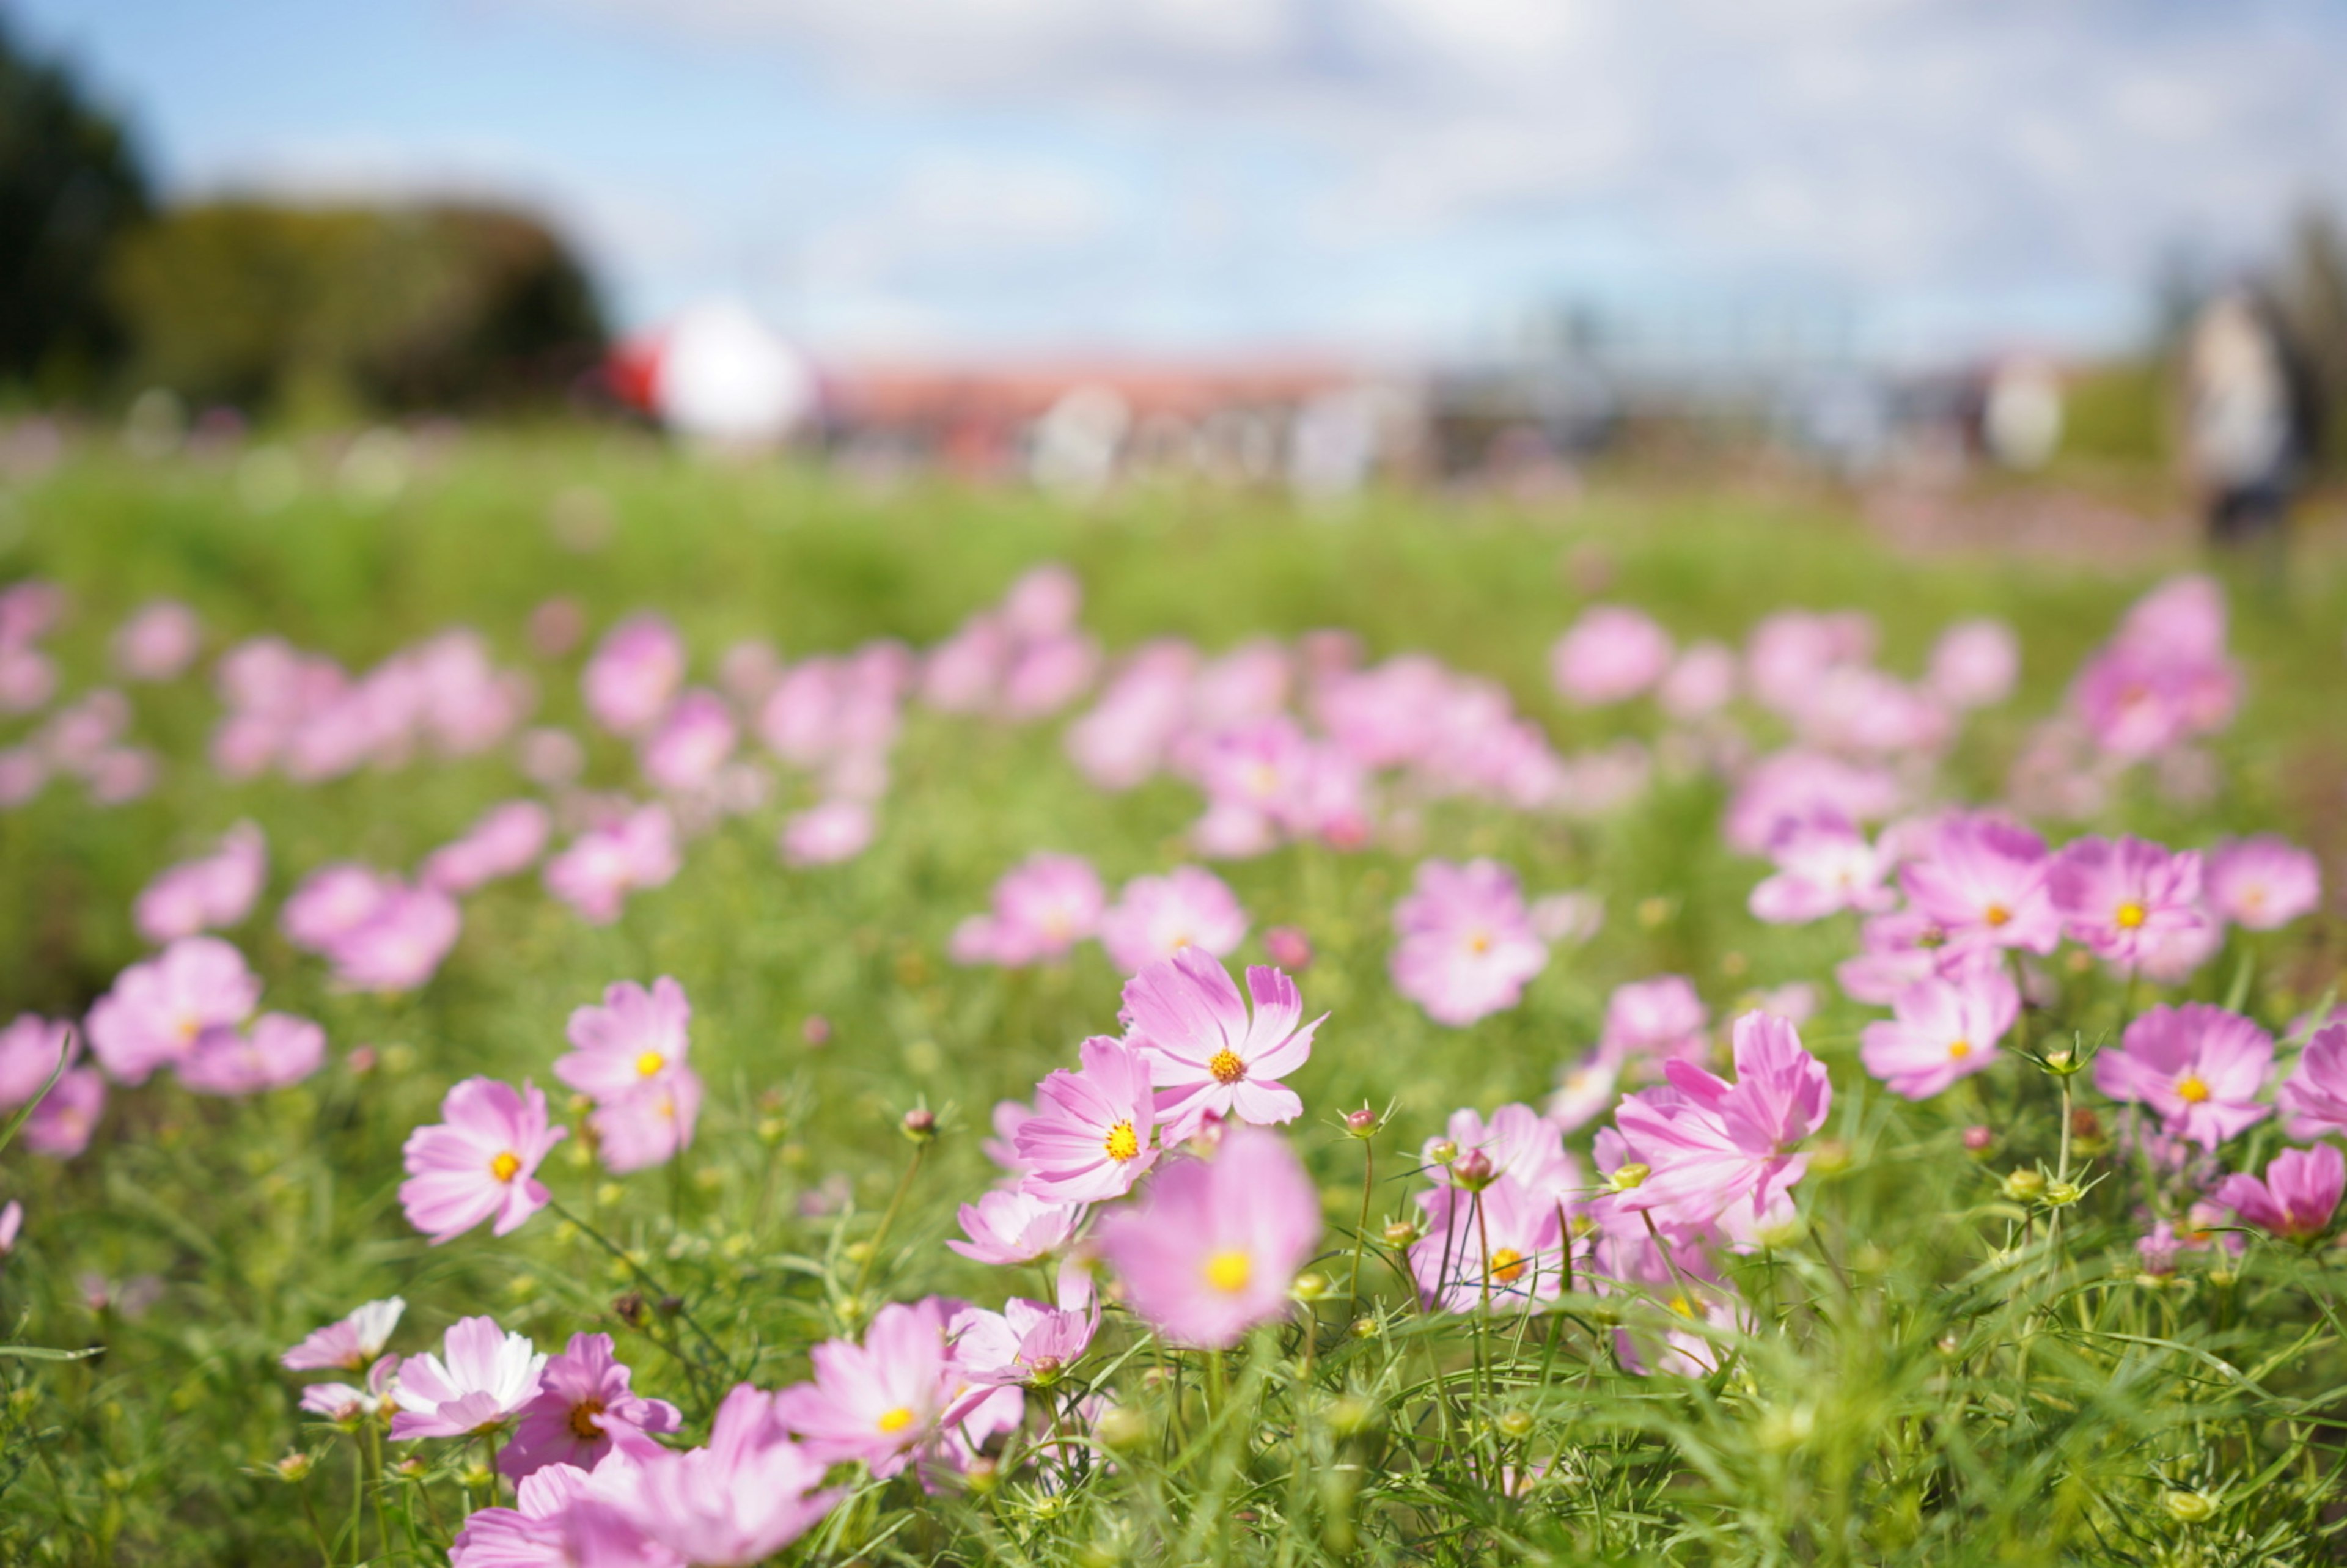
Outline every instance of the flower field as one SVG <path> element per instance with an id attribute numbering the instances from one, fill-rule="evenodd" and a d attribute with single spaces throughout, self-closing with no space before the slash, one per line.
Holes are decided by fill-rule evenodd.
<path id="1" fill-rule="evenodd" d="M 0 1549 L 26 1563 L 725 1565 L 762 1563 L 2302 1563 L 2337 1560 L 2347 1371 L 2339 1245 L 2347 1066 L 2337 887 L 2347 845 L 2347 574 L 2325 540 L 2268 591 L 2176 561 L 2115 567 L 1889 553 L 1833 498 L 1602 490 L 1560 517 L 1485 500 L 1389 497 L 1334 517 L 1223 493 L 1140 490 L 1081 512 L 1010 492 L 869 491 L 797 469 L 694 465 L 650 446 L 558 432 L 422 442 L 395 484 L 331 446 L 149 463 L 94 445 L 0 495 Z"/>

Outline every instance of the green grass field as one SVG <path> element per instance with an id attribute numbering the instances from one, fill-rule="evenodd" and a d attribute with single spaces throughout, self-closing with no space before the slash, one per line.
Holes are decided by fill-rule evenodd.
<path id="1" fill-rule="evenodd" d="M 1361 1190 L 1360 1150 L 1334 1122 L 1349 1107 L 1393 1102 L 1370 1225 L 1408 1210 L 1413 1153 L 1454 1106 L 1541 1101 L 1594 1037 L 1613 987 L 1665 971 L 1691 976 L 1717 1020 L 1755 988 L 1813 981 L 1826 1004 L 1802 1035 L 1834 1072 L 1836 1156 L 1800 1189 L 1815 1245 L 1734 1265 L 1771 1323 L 1711 1378 L 1638 1378 L 1612 1363 L 1601 1303 L 1448 1338 L 1373 1258 L 1376 1333 L 1355 1337 L 1331 1301 L 1314 1337 L 1258 1337 L 1220 1399 L 1117 1374 L 1160 1438 L 1060 1491 L 1010 1471 L 987 1488 L 868 1487 L 792 1561 L 981 1562 L 2293 1563 L 2327 1560 L 2343 1382 L 2335 1264 L 2259 1246 L 2232 1284 L 2139 1288 L 2120 1162 L 2056 1231 L 2005 1256 L 1996 1174 L 2055 1153 L 2059 1088 L 2024 1062 L 1920 1106 L 1891 1099 L 1856 1066 L 1860 1009 L 1831 986 L 1856 926 L 1764 927 L 1744 907 L 1763 867 L 1722 844 L 1720 782 L 1668 776 L 1624 814 L 1580 824 L 1452 802 L 1426 811 L 1406 852 L 1293 847 L 1219 866 L 1254 920 L 1245 962 L 1277 923 L 1308 930 L 1319 958 L 1298 982 L 1322 1025 L 1290 1140 L 1322 1188 L 1339 1278 Z M 405 867 L 524 784 L 503 753 L 302 785 L 223 783 L 202 761 L 218 702 L 194 677 L 132 691 L 136 734 L 168 758 L 151 797 L 105 810 L 62 784 L 0 820 L 0 1012 L 77 1016 L 144 952 L 129 908 L 147 879 L 249 816 L 269 834 L 270 890 L 234 939 L 267 982 L 266 1004 L 324 1024 L 329 1065 L 300 1086 L 245 1100 L 199 1099 L 166 1078 L 114 1095 L 96 1143 L 72 1163 L 0 1153 L 0 1197 L 23 1201 L 26 1235 L 0 1269 L 0 1319 L 19 1345 L 103 1350 L 81 1361 L 0 1360 L 0 1553 L 33 1563 L 432 1563 L 466 1504 L 454 1450 L 354 1492 L 358 1443 L 299 1417 L 280 1351 L 366 1299 L 405 1296 L 398 1348 L 423 1350 L 456 1317 L 485 1311 L 552 1348 L 580 1328 L 614 1332 L 640 1385 L 706 1417 L 677 1360 L 612 1307 L 636 1282 L 549 1214 L 512 1237 L 426 1245 L 399 1211 L 400 1143 L 468 1074 L 549 1082 L 567 1016 L 613 980 L 676 976 L 694 1002 L 693 1060 L 711 1089 L 694 1148 L 678 1165 L 614 1183 L 559 1148 L 542 1173 L 560 1201 L 620 1238 L 718 1330 L 733 1371 L 775 1388 L 875 1301 L 944 1293 L 997 1305 L 1006 1278 L 947 1252 L 955 1210 L 994 1179 L 978 1147 L 989 1111 L 1114 1025 L 1121 976 L 1089 945 L 1069 965 L 1012 974 L 948 964 L 946 938 L 1007 867 L 1040 847 L 1088 856 L 1110 883 L 1184 862 L 1195 793 L 1163 780 L 1121 796 L 1092 789 L 1061 753 L 1058 721 L 1010 730 L 913 710 L 874 848 L 846 866 L 787 870 L 774 850 L 785 800 L 688 845 L 681 875 L 596 929 L 521 877 L 469 898 L 460 943 L 429 985 L 399 998 L 341 992 L 273 924 L 298 877 L 333 858 Z M 69 590 L 72 619 L 54 641 L 68 695 L 104 682 L 106 637 L 143 600 L 184 598 L 220 647 L 267 631 L 360 667 L 446 625 L 472 625 L 540 685 L 537 718 L 584 734 L 577 663 L 532 656 L 523 623 L 542 600 L 574 596 L 596 631 L 637 608 L 674 619 L 704 680 L 736 639 L 765 637 L 793 659 L 886 635 L 932 644 L 1036 562 L 1065 561 L 1085 584 L 1084 624 L 1113 651 L 1170 634 L 1214 649 L 1332 626 L 1501 680 L 1566 751 L 1652 727 L 1623 712 L 1568 711 L 1547 688 L 1547 647 L 1593 598 L 1639 605 L 1678 634 L 1737 640 L 1772 610 L 1863 608 L 1880 619 L 1885 668 L 1913 674 L 1942 626 L 1966 614 L 2010 620 L 2026 649 L 2019 695 L 1971 723 L 1946 775 L 1973 799 L 1993 798 L 2023 734 L 2162 568 L 1891 555 L 1842 502 L 1602 485 L 1569 511 L 1391 495 L 1334 516 L 1222 491 L 1139 492 L 1085 509 L 935 485 L 876 495 L 799 467 L 702 465 L 634 438 L 550 432 L 457 437 L 387 501 L 350 499 L 318 453 L 290 503 L 256 511 L 226 461 L 135 462 L 100 445 L 0 494 L 0 581 L 40 575 Z M 2310 550 L 2276 599 L 2236 591 L 2232 641 L 2249 680 L 2213 802 L 2185 809 L 2138 788 L 2093 827 L 2198 845 L 2226 833 L 2279 830 L 2341 865 L 2347 840 L 2347 562 Z M 1434 1026 L 1388 982 L 1389 910 L 1421 856 L 1505 859 L 1532 893 L 1594 889 L 1608 917 L 1588 946 L 1560 948 L 1517 1008 L 1462 1030 Z M 2321 916 L 2231 948 L 2189 989 L 2281 1027 L 2337 978 L 2342 927 Z M 600 492 L 617 526 L 589 550 L 559 540 L 548 512 L 579 486 Z M 917 1102 L 945 1129 L 858 1278 L 912 1149 L 895 1128 Z M 160 1298 L 138 1315 L 90 1306 L 85 1276 L 160 1279 Z M 2079 979 L 2066 1020 L 2109 1033 L 2123 999 Z M 625 747 L 590 740 L 589 782 L 638 788 Z M 2002 1133 L 1992 1173 L 1957 1146 L 1957 1129 L 1984 1117 Z M 319 1456 L 300 1485 L 269 1470 L 293 1450 Z"/>

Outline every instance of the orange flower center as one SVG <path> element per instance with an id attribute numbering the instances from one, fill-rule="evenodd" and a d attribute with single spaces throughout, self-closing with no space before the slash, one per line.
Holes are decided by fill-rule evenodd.
<path id="1" fill-rule="evenodd" d="M 606 1408 L 601 1400 L 590 1398 L 572 1407 L 569 1419 L 569 1425 L 574 1435 L 583 1440 L 594 1440 L 602 1437 L 605 1433 L 599 1419 Z"/>
<path id="2" fill-rule="evenodd" d="M 1206 1261 L 1202 1271 L 1206 1283 L 1213 1288 L 1226 1294 L 1235 1293 L 1246 1287 L 1252 1275 L 1252 1262 L 1246 1252 L 1227 1250 L 1212 1255 Z"/>
<path id="3" fill-rule="evenodd" d="M 1983 912 L 1983 922 L 1992 928 L 2000 927 L 2008 923 L 2012 917 L 2010 911 L 2002 904 L 1991 903 Z"/>
<path id="4" fill-rule="evenodd" d="M 2147 910 L 2140 902 L 2128 901 L 2119 905 L 2115 917 L 2116 925 L 2124 929 L 2134 929 L 2141 927 L 2147 919 Z"/>
<path id="5" fill-rule="evenodd" d="M 1245 1064 L 1234 1051 L 1226 1048 L 1214 1054 L 1207 1064 L 1209 1071 L 1218 1083 L 1227 1086 L 1237 1082 L 1245 1076 Z"/>
<path id="6" fill-rule="evenodd" d="M 1494 940 L 1489 932 L 1479 929 L 1473 933 L 1468 943 L 1469 949 L 1472 954 L 1482 955 L 1491 950 Z"/>
<path id="7" fill-rule="evenodd" d="M 1952 1061 L 1962 1061 L 1967 1059 L 1972 1053 L 1973 1048 L 1969 1040 L 1964 1039 L 1957 1039 L 1950 1043 L 1947 1049 L 1949 1058 Z"/>
<path id="8" fill-rule="evenodd" d="M 2208 1101 L 2212 1093 L 2209 1088 L 2198 1075 L 2188 1075 L 2178 1081 L 2175 1086 L 2175 1092 L 2178 1098 L 2188 1103 L 2197 1104 Z"/>
<path id="9" fill-rule="evenodd" d="M 1522 1277 L 1528 1268 L 1528 1263 L 1523 1255 L 1515 1249 L 1503 1247 L 1493 1252 L 1490 1261 L 1490 1275 L 1496 1280 L 1512 1283 Z"/>
<path id="10" fill-rule="evenodd" d="M 878 1430 L 885 1434 L 893 1434 L 902 1431 L 912 1424 L 915 1419 L 915 1413 L 910 1408 L 899 1406 L 886 1411 L 878 1418 L 877 1424 Z"/>
<path id="11" fill-rule="evenodd" d="M 490 1163 L 490 1170 L 495 1179 L 501 1183 L 511 1183 L 521 1169 L 523 1160 L 515 1153 L 507 1149 L 497 1153 Z"/>
<path id="12" fill-rule="evenodd" d="M 1110 1158 L 1120 1163 L 1127 1163 L 1137 1157 L 1140 1152 L 1140 1142 L 1133 1126 L 1129 1120 L 1113 1124 L 1103 1142 L 1103 1149 Z"/>

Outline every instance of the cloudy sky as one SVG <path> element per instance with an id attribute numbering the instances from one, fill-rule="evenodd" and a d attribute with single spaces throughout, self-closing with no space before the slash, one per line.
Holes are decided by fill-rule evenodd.
<path id="1" fill-rule="evenodd" d="M 67 55 L 134 122 L 171 191 L 259 189 L 316 195 L 451 190 L 513 195 L 548 210 L 588 248 L 621 321 L 643 323 L 707 292 L 736 293 L 833 353 L 1095 347 L 1181 350 L 1270 344 L 1466 354 L 1499 345 L 1546 304 L 1585 300 L 1643 320 L 1779 313 L 1840 323 L 1865 353 L 1913 355 L 2017 343 L 2106 345 L 2137 330 L 2160 258 L 2184 251 L 2228 263 L 2270 247 L 2291 211 L 2318 200 L 2347 208 L 2347 5 L 2232 0 L 0 0 L 0 13 L 37 46 Z"/>

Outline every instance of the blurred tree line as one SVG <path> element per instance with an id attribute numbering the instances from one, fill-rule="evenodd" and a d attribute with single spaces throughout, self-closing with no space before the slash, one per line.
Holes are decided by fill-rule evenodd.
<path id="1" fill-rule="evenodd" d="M 601 356 L 607 334 L 592 282 L 570 248 L 545 224 L 524 213 L 482 205 L 295 207 L 247 199 L 159 207 L 124 126 L 91 103 L 68 71 L 31 56 L 0 26 L 0 390 L 41 400 L 101 400 L 148 386 L 165 385 L 194 404 L 229 403 L 251 411 L 296 415 L 508 406 L 559 395 Z"/>

